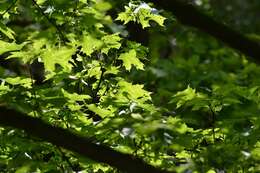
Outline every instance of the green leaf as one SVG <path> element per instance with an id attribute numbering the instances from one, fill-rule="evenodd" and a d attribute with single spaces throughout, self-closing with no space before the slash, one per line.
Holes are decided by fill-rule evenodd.
<path id="1" fill-rule="evenodd" d="M 115 75 L 119 73 L 119 67 L 111 66 L 109 66 L 106 70 L 104 74 L 115 74 Z"/>
<path id="2" fill-rule="evenodd" d="M 11 91 L 10 87 L 6 85 L 5 86 L 5 82 L 1 82 L 0 87 L 0 95 L 7 93 L 7 92 Z"/>
<path id="3" fill-rule="evenodd" d="M 77 101 L 82 101 L 92 98 L 88 95 L 84 95 L 82 94 L 80 95 L 76 93 L 70 93 L 63 89 L 62 90 L 63 95 L 64 93 L 64 97 L 68 98 L 70 100 L 68 101 L 73 103 Z"/>
<path id="4" fill-rule="evenodd" d="M 30 63 L 34 60 L 39 57 L 40 53 L 41 55 L 43 51 L 44 52 L 45 49 L 42 48 L 47 44 L 49 44 L 47 40 L 42 38 L 43 39 L 34 39 L 27 43 L 28 42 L 25 42 L 21 45 L 25 45 L 26 43 L 26 47 L 22 50 L 15 52 L 11 52 L 11 55 L 7 57 L 9 58 L 7 59 L 12 58 L 17 58 L 22 60 L 24 64 L 25 63 Z"/>
<path id="5" fill-rule="evenodd" d="M 13 85 L 19 85 L 23 86 L 27 88 L 31 88 L 32 80 L 31 78 L 14 77 L 13 78 L 11 77 L 7 77 L 9 78 L 5 78 L 5 81 L 10 84 Z"/>
<path id="6" fill-rule="evenodd" d="M 157 120 L 153 120 L 155 121 L 150 121 L 146 123 L 141 125 L 137 125 L 136 127 L 138 131 L 139 131 L 143 134 L 152 134 L 156 132 L 158 130 L 163 130 L 161 129 L 165 130 L 170 129 L 167 125 Z"/>
<path id="7" fill-rule="evenodd" d="M 44 64 L 46 70 L 52 72 L 56 71 L 55 70 L 55 65 L 58 64 L 62 67 L 63 67 L 63 71 L 69 72 L 70 71 L 72 66 L 69 62 L 70 59 L 75 50 L 71 48 L 65 47 L 58 48 L 56 47 L 47 47 L 47 48 L 43 53 L 41 57 Z"/>
<path id="8" fill-rule="evenodd" d="M 88 70 L 87 76 L 92 77 L 96 77 L 98 79 L 100 77 L 101 73 L 101 69 L 100 62 L 95 60 L 91 61 L 87 66 Z"/>
<path id="9" fill-rule="evenodd" d="M 197 110 L 199 105 L 199 109 L 201 106 L 202 108 L 204 103 L 206 107 L 207 106 L 206 102 L 203 101 L 203 99 L 206 99 L 204 94 L 196 93 L 196 90 L 191 88 L 189 86 L 183 91 L 176 92 L 178 93 L 174 95 L 172 100 L 169 102 L 172 103 L 177 102 L 177 107 L 175 108 L 179 108 L 185 104 L 189 101 L 194 101 L 191 103 L 195 103 L 192 105 L 195 106 L 194 109 Z M 196 107 L 196 103 L 199 99 L 198 105 Z"/>
<path id="10" fill-rule="evenodd" d="M 142 88 L 145 86 L 137 84 L 135 85 L 134 85 L 128 82 L 122 80 L 118 82 L 119 87 L 120 85 L 120 90 L 117 94 L 125 97 L 125 96 L 129 99 L 136 102 L 140 102 L 140 101 L 144 102 L 150 100 L 151 100 L 150 92 L 147 91 Z"/>
<path id="11" fill-rule="evenodd" d="M 101 108 L 100 107 L 95 105 L 96 104 L 89 104 L 91 105 L 87 105 L 88 109 L 92 111 L 98 115 L 102 117 L 105 117 L 113 115 L 112 114 L 112 112 L 111 111 L 107 109 Z"/>
<path id="12" fill-rule="evenodd" d="M 4 53 L 13 51 L 17 51 L 22 49 L 26 43 L 19 44 L 13 43 L 15 42 L 10 43 L 0 40 L 0 55 Z"/>
<path id="13" fill-rule="evenodd" d="M 0 22 L 0 32 L 1 32 L 10 39 L 15 40 L 14 34 L 15 35 L 14 31 L 7 27 L 7 26 Z"/>
<path id="14" fill-rule="evenodd" d="M 131 116 L 133 118 L 139 120 L 143 120 L 143 118 L 141 114 L 136 113 L 132 113 Z"/>
<path id="15" fill-rule="evenodd" d="M 16 58 L 20 59 L 24 62 L 22 63 L 27 63 L 33 60 L 34 56 L 35 58 L 34 54 L 31 53 L 33 52 L 22 51 L 18 51 L 20 52 L 12 52 L 10 56 L 9 55 L 7 59 Z"/>
<path id="16" fill-rule="evenodd" d="M 37 4 L 41 5 L 45 3 L 47 0 L 37 0 Z"/>
<path id="17" fill-rule="evenodd" d="M 30 169 L 31 165 L 29 164 L 25 164 L 27 165 L 24 165 L 16 170 L 15 173 L 26 173 L 30 172 Z"/>
<path id="18" fill-rule="evenodd" d="M 174 117 L 169 117 L 167 121 L 167 123 L 168 123 L 174 128 L 173 130 L 181 134 L 185 134 L 188 130 L 189 131 L 193 129 L 189 128 L 188 127 L 184 122 L 183 123 L 181 119 Z"/>
<path id="19" fill-rule="evenodd" d="M 144 70 L 144 65 L 136 56 L 136 51 L 133 49 L 128 52 L 124 53 L 122 53 L 119 57 L 119 59 L 123 61 L 123 66 L 125 66 L 126 70 L 130 71 L 132 66 L 135 66 L 137 69 Z"/>
<path id="20" fill-rule="evenodd" d="M 120 42 L 121 38 L 120 38 L 118 33 L 110 35 L 107 35 L 103 37 L 102 38 L 103 43 L 104 41 L 104 45 L 101 51 L 103 53 L 108 54 L 108 51 L 113 48 L 118 49 L 121 47 L 121 43 Z"/>
<path id="21" fill-rule="evenodd" d="M 118 14 L 118 18 L 117 16 L 116 20 L 119 20 L 124 22 L 124 24 L 130 23 L 128 22 L 132 21 L 136 21 L 136 17 L 134 15 L 132 9 L 127 6 L 125 6 L 125 11 Z"/>
<path id="22" fill-rule="evenodd" d="M 102 41 L 97 39 L 91 35 L 87 34 L 89 33 L 84 33 L 83 36 L 83 44 L 82 46 L 83 50 L 86 54 L 86 55 L 90 56 L 94 51 L 98 50 L 102 47 L 103 43 Z"/>
<path id="23" fill-rule="evenodd" d="M 149 11 L 151 10 L 145 9 L 140 9 L 138 13 L 138 19 L 140 20 L 138 20 L 141 24 L 143 28 L 149 27 L 150 25 L 149 23 L 151 20 L 156 22 L 157 23 L 161 26 L 164 26 L 164 21 L 166 18 L 160 15 L 154 14 Z"/>
<path id="24" fill-rule="evenodd" d="M 107 11 L 111 9 L 112 7 L 112 5 L 108 2 L 101 2 L 103 1 L 96 3 L 94 7 L 95 8 L 100 11 Z"/>
<path id="25" fill-rule="evenodd" d="M 152 14 L 151 15 L 150 20 L 153 20 L 154 21 L 161 26 L 164 26 L 164 22 L 166 18 L 160 15 Z"/>
<path id="26" fill-rule="evenodd" d="M 126 24 L 131 21 L 136 22 L 141 24 L 143 28 L 149 27 L 150 26 L 149 22 L 152 21 L 153 21 L 160 25 L 160 26 L 164 26 L 164 22 L 166 18 L 158 14 L 153 13 L 152 10 L 157 10 L 153 8 L 152 8 L 147 4 L 146 3 L 142 3 L 138 5 L 137 4 L 129 3 L 129 6 L 125 6 L 125 11 L 118 14 L 118 16 L 116 19 L 124 22 L 124 24 Z"/>

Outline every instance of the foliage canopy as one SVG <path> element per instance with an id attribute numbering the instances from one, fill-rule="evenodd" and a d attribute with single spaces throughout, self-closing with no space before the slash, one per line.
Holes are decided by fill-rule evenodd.
<path id="1" fill-rule="evenodd" d="M 260 67 L 245 56 L 227 47 L 210 37 L 193 29 L 181 26 L 169 12 L 160 9 L 153 4 L 139 1 L 85 0 L 2 0 L 0 4 L 0 80 L 0 104 L 42 120 L 54 126 L 64 128 L 91 139 L 96 143 L 108 146 L 115 150 L 135 156 L 156 167 L 170 171 L 187 172 L 259 172 L 260 150 L 260 120 L 258 116 L 260 99 Z M 105 164 L 95 162 L 80 155 L 43 141 L 20 130 L 9 127 L 0 127 L 0 172 L 13 172 L 17 173 L 42 172 L 121 172 Z M 211 1 L 200 1 L 200 8 L 211 12 Z M 257 39 L 257 28 L 252 30 L 254 38 Z"/>

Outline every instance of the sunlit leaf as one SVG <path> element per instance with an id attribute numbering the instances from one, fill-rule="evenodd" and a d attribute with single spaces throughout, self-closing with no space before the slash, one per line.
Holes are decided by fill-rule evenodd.
<path id="1" fill-rule="evenodd" d="M 125 66 L 126 70 L 130 71 L 132 66 L 135 66 L 137 69 L 144 70 L 144 66 L 142 62 L 136 57 L 136 51 L 132 49 L 133 50 L 131 50 L 128 52 L 121 54 L 118 59 L 119 59 L 123 61 L 123 65 Z"/>
<path id="2" fill-rule="evenodd" d="M 42 55 L 42 60 L 44 64 L 46 70 L 49 71 L 53 72 L 55 69 L 55 65 L 57 64 L 64 68 L 62 69 L 65 71 L 70 71 L 72 66 L 69 62 L 70 59 L 75 50 L 71 48 L 64 47 L 58 48 L 52 47 L 48 47 L 50 48 L 46 49 Z"/>
<path id="3" fill-rule="evenodd" d="M 21 44 L 17 44 L 13 42 L 11 43 L 0 40 L 0 55 L 6 52 L 16 51 L 21 50 L 26 43 Z"/>
<path id="4" fill-rule="evenodd" d="M 15 35 L 14 31 L 7 27 L 7 26 L 0 22 L 0 32 L 1 32 L 10 39 L 15 40 L 14 34 Z"/>

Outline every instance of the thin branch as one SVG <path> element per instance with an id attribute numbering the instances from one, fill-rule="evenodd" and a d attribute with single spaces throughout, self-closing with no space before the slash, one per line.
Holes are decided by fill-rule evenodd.
<path id="1" fill-rule="evenodd" d="M 27 133 L 36 137 L 38 137 L 59 147 L 62 147 L 68 150 L 78 153 L 95 161 L 100 162 L 106 163 L 117 168 L 122 171 L 130 173 L 167 173 L 167 171 L 163 171 L 156 168 L 144 162 L 140 159 L 128 154 L 124 154 L 114 150 L 104 145 L 99 145 L 94 142 L 88 138 L 84 137 L 74 134 L 68 130 L 57 127 L 52 126 L 43 121 L 38 118 L 31 117 L 17 111 L 9 109 L 5 107 L 0 107 L 0 124 L 3 126 L 10 126 L 14 128 L 22 129 Z"/>
<path id="2" fill-rule="evenodd" d="M 14 6 L 18 0 L 14 0 L 10 6 L 0 15 L 0 19 L 1 18 L 8 12 L 9 12 L 10 9 L 14 7 Z"/>
<path id="3" fill-rule="evenodd" d="M 212 120 L 211 118 L 212 131 L 212 135 L 214 143 L 216 142 L 215 131 L 215 124 L 216 118 L 215 113 L 212 108 L 210 104 L 209 107 L 209 108 L 211 112 L 212 118 L 211 116 Z"/>
<path id="4" fill-rule="evenodd" d="M 95 97 L 96 97 L 101 86 L 101 85 L 103 78 L 105 70 L 101 65 L 101 73 L 99 81 L 97 86 L 95 90 Z"/>
<path id="5" fill-rule="evenodd" d="M 35 0 L 32 0 L 32 1 L 34 5 L 38 10 L 47 20 L 47 21 L 55 27 L 59 35 L 61 40 L 62 40 L 63 44 L 66 44 L 67 40 L 63 33 L 57 24 L 54 22 L 48 17 L 37 3 Z"/>
<path id="6" fill-rule="evenodd" d="M 101 73 L 97 86 L 92 92 L 92 99 L 93 103 L 98 103 L 100 98 L 98 94 L 99 91 L 102 83 L 105 70 L 102 66 L 101 64 Z"/>

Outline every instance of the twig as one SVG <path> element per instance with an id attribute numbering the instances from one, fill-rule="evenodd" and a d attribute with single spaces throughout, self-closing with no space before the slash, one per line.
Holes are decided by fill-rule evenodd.
<path id="1" fill-rule="evenodd" d="M 103 67 L 101 67 L 101 73 L 100 77 L 99 82 L 95 90 L 96 94 L 95 94 L 96 96 L 98 91 L 99 91 L 103 78 L 105 70 L 104 71 Z"/>
<path id="2" fill-rule="evenodd" d="M 98 100 L 97 95 L 98 97 L 98 93 L 100 89 L 104 74 L 105 70 L 101 65 L 101 73 L 99 81 L 97 86 L 95 90 L 94 89 L 93 100 L 96 102 Z"/>
<path id="3" fill-rule="evenodd" d="M 212 133 L 214 144 L 216 140 L 215 133 L 215 114 L 212 108 L 211 109 L 211 105 L 209 105 L 210 110 L 212 115 L 212 123 L 211 121 L 212 125 Z"/>
<path id="4" fill-rule="evenodd" d="M 51 20 L 42 10 L 40 6 L 39 6 L 35 0 L 32 0 L 33 3 L 41 14 L 47 19 L 49 23 L 53 25 L 56 29 L 59 35 L 61 40 L 62 40 L 63 44 L 66 44 L 67 40 L 65 36 L 64 35 L 61 30 L 56 23 Z"/>

